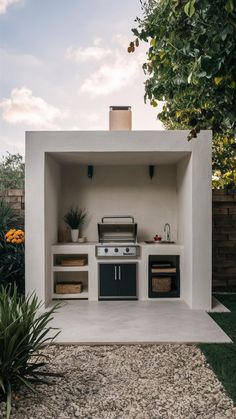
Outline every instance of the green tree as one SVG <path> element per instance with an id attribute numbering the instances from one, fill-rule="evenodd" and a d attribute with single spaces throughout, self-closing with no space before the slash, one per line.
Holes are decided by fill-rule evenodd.
<path id="1" fill-rule="evenodd" d="M 25 166 L 23 161 L 23 157 L 19 153 L 15 154 L 7 153 L 7 155 L 2 157 L 0 164 L 0 189 L 5 189 L 24 188 L 24 170 Z"/>
<path id="2" fill-rule="evenodd" d="M 212 129 L 214 142 L 213 153 L 213 173 L 219 172 L 221 179 L 225 174 L 225 182 L 232 185 L 236 160 L 233 148 L 235 144 L 234 138 L 236 130 L 236 0 L 217 0 L 213 1 L 205 0 L 148 0 L 142 4 L 143 18 L 136 18 L 137 27 L 132 30 L 136 40 L 129 45 L 128 52 L 134 52 L 140 41 L 148 42 L 147 61 L 142 65 L 147 77 L 145 84 L 145 101 L 149 100 L 152 106 L 157 106 L 157 101 L 165 101 L 163 109 L 158 115 L 160 119 L 168 129 L 183 128 L 190 129 L 189 139 L 196 137 L 200 129 Z"/>

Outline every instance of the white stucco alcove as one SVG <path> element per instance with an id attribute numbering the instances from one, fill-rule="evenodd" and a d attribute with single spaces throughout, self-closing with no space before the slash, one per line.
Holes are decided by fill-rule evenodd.
<path id="1" fill-rule="evenodd" d="M 69 207 L 74 204 L 87 209 L 89 216 L 83 232 L 88 238 L 87 252 L 91 254 L 90 283 L 90 300 L 96 300 L 97 292 L 97 262 L 94 252 L 94 244 L 97 240 L 97 223 L 105 214 L 132 214 L 138 224 L 138 237 L 140 242 L 152 238 L 155 233 L 163 234 L 163 227 L 166 222 L 170 223 L 172 238 L 177 244 L 164 246 L 160 252 L 175 254 L 176 250 L 181 254 L 181 298 L 193 309 L 211 309 L 211 131 L 203 131 L 193 141 L 187 142 L 188 131 L 63 131 L 39 132 L 26 132 L 26 292 L 36 291 L 39 298 L 48 303 L 51 298 L 50 268 L 51 260 L 51 246 L 57 243 L 58 229 L 62 222 L 63 216 Z M 139 265 L 139 299 L 147 300 L 147 263 L 148 255 L 157 253 L 156 245 L 143 245 Z M 87 173 L 87 165 L 94 165 L 94 178 L 89 180 Z M 154 178 L 150 179 L 148 172 L 148 165 L 155 165 Z"/>

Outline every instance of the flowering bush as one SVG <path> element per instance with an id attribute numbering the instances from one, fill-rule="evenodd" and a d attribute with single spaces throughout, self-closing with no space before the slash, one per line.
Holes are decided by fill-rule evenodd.
<path id="1" fill-rule="evenodd" d="M 6 233 L 0 230 L 0 285 L 6 286 L 11 283 L 16 283 L 19 293 L 24 293 L 25 285 L 25 251 L 24 240 L 25 238 L 24 231 L 20 229 L 12 228 Z"/>
<path id="2" fill-rule="evenodd" d="M 24 242 L 25 236 L 24 232 L 21 228 L 22 222 L 16 215 L 8 203 L 3 198 L 0 202 L 0 285 L 6 286 L 11 283 L 16 284 L 18 291 L 20 294 L 24 293 L 25 281 L 25 249 Z"/>
<path id="3" fill-rule="evenodd" d="M 0 231 L 0 285 L 5 286 L 11 283 L 16 283 L 19 293 L 24 293 L 25 285 L 25 248 L 24 244 L 23 239 L 17 239 L 18 243 L 16 243 L 16 238 L 14 238 L 7 240 L 4 234 Z"/>
<path id="4" fill-rule="evenodd" d="M 25 238 L 25 234 L 23 230 L 19 229 L 10 229 L 5 235 L 6 242 L 9 243 L 16 244 L 20 244 L 24 243 Z"/>

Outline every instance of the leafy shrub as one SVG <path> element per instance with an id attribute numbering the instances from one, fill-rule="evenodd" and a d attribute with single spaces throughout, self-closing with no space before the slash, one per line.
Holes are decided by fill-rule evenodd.
<path id="1" fill-rule="evenodd" d="M 58 305 L 40 314 L 40 309 L 42 309 L 42 304 L 34 294 L 26 298 L 18 295 L 16 286 L 12 287 L 10 286 L 6 288 L 0 287 L 0 391 L 7 402 L 7 418 L 10 417 L 12 393 L 19 386 L 23 385 L 35 392 L 33 384 L 45 383 L 45 377 L 53 375 L 42 369 L 46 364 L 45 357 L 40 351 L 44 345 L 52 342 L 59 332 L 55 332 L 53 336 L 49 336 L 52 329 L 48 324 L 51 320 Z"/>

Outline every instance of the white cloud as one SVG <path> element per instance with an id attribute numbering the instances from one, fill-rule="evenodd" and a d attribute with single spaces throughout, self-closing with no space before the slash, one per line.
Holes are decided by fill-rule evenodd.
<path id="1" fill-rule="evenodd" d="M 16 88 L 11 91 L 11 97 L 3 99 L 0 103 L 0 107 L 3 111 L 2 114 L 3 120 L 11 124 L 26 124 L 32 127 L 36 127 L 40 129 L 51 128 L 51 129 L 55 128 L 56 121 L 61 119 L 65 117 L 65 112 L 63 112 L 59 109 L 53 106 L 48 104 L 45 100 L 39 97 L 34 96 L 31 90 L 26 87 L 21 87 L 20 89 Z"/>
<path id="2" fill-rule="evenodd" d="M 88 93 L 94 96 L 103 95 L 107 95 L 111 93 L 120 91 L 121 89 L 134 84 L 137 78 L 143 74 L 141 67 L 142 64 L 145 60 L 144 49 L 140 46 L 134 54 L 127 54 L 128 39 L 122 35 L 118 34 L 112 38 L 112 41 L 115 45 L 113 49 L 103 47 L 104 54 L 102 63 L 99 63 L 99 67 L 92 71 L 91 73 L 82 83 L 79 90 L 83 93 Z M 85 51 L 89 51 L 92 47 L 88 47 Z M 105 54 L 105 51 L 110 51 L 110 53 Z"/>
<path id="3" fill-rule="evenodd" d="M 93 95 L 106 95 L 118 91 L 122 88 L 129 85 L 130 81 L 135 79 L 137 76 L 137 61 L 130 62 L 118 56 L 113 63 L 105 64 L 101 66 L 98 70 L 93 73 L 87 78 L 84 81 L 81 86 L 80 91 L 85 93 L 89 93 Z"/>
<path id="4" fill-rule="evenodd" d="M 12 5 L 21 1 L 22 0 L 0 0 L 0 14 L 3 14 L 7 12 L 8 7 Z"/>
<path id="5" fill-rule="evenodd" d="M 71 60 L 77 63 L 92 61 L 101 61 L 108 57 L 108 56 L 112 54 L 112 50 L 108 48 L 101 46 L 101 42 L 102 42 L 101 38 L 96 38 L 94 41 L 93 45 L 88 47 L 84 48 L 81 47 L 76 49 L 71 47 L 68 48 L 66 52 L 66 57 Z"/>

